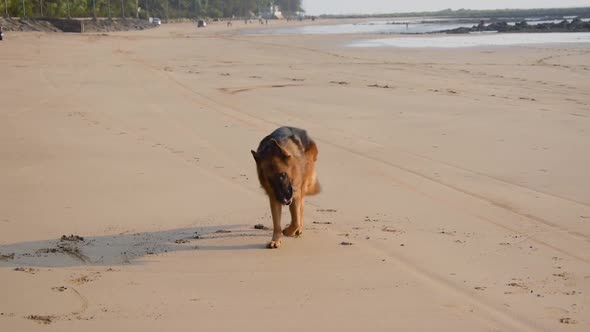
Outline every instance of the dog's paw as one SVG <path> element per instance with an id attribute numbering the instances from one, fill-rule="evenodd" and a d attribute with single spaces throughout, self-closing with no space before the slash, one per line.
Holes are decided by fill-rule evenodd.
<path id="1" fill-rule="evenodd" d="M 290 226 L 285 228 L 282 233 L 283 233 L 284 236 L 291 237 L 295 236 L 297 233 L 299 228 L 295 225 L 290 225 Z"/>
<path id="2" fill-rule="evenodd" d="M 295 232 L 295 237 L 297 238 L 303 236 L 303 230 L 304 229 L 300 228 Z"/>
<path id="3" fill-rule="evenodd" d="M 268 249 L 278 249 L 281 245 L 281 240 L 279 239 L 277 240 L 273 240 L 268 243 L 267 246 Z"/>

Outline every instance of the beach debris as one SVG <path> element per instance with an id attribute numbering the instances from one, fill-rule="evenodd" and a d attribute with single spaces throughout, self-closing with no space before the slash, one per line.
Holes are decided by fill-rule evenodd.
<path id="1" fill-rule="evenodd" d="M 577 321 L 573 319 L 568 317 L 569 318 L 561 318 L 559 321 L 560 323 L 565 324 L 576 324 L 577 322 Z"/>
<path id="2" fill-rule="evenodd" d="M 13 260 L 15 256 L 15 253 L 12 253 L 8 254 L 0 254 L 0 260 Z"/>
<path id="3" fill-rule="evenodd" d="M 54 253 L 58 253 L 59 252 L 57 248 L 41 248 L 43 249 L 38 249 L 35 253 L 39 255 L 42 254 Z"/>
<path id="4" fill-rule="evenodd" d="M 52 322 L 55 317 L 50 315 L 30 315 L 25 317 L 27 319 L 35 321 L 41 324 L 48 324 L 52 323 Z"/>
<path id="5" fill-rule="evenodd" d="M 371 85 L 367 85 L 368 87 L 381 88 L 385 89 L 394 88 L 393 86 L 390 86 L 386 84 L 387 85 L 372 84 Z"/>
<path id="6" fill-rule="evenodd" d="M 52 287 L 52 290 L 59 292 L 63 292 L 69 288 L 62 286 L 58 287 Z"/>
<path id="7" fill-rule="evenodd" d="M 262 224 L 256 224 L 254 227 L 254 229 L 263 230 L 268 230 L 269 228 Z"/>
<path id="8" fill-rule="evenodd" d="M 84 238 L 80 236 L 71 234 L 71 235 L 68 236 L 64 235 L 62 235 L 61 239 L 60 237 L 60 241 L 73 241 L 75 242 L 80 241 L 84 241 Z"/>
<path id="9" fill-rule="evenodd" d="M 387 232 L 396 233 L 401 232 L 400 230 L 392 228 L 393 227 L 387 226 L 383 228 L 382 229 L 383 232 Z"/>
<path id="10" fill-rule="evenodd" d="M 527 287 L 521 284 L 514 282 L 510 282 L 512 283 L 508 283 L 507 286 L 514 287 L 522 288 L 526 289 Z"/>
<path id="11" fill-rule="evenodd" d="M 343 241 L 339 244 L 345 246 L 350 246 L 354 244 L 351 242 Z"/>
<path id="12" fill-rule="evenodd" d="M 57 243 L 55 248 L 44 248 L 36 250 L 35 253 L 37 255 L 52 254 L 62 253 L 63 254 L 67 254 L 81 261 L 86 262 L 88 261 L 88 257 L 83 254 L 80 250 L 78 246 L 78 242 L 84 242 L 84 238 L 78 235 L 71 234 L 69 235 L 62 235 L 59 242 Z"/>
<path id="13" fill-rule="evenodd" d="M 327 225 L 328 224 L 332 224 L 332 222 L 326 221 L 328 222 L 313 221 L 313 224 L 323 224 Z"/>
<path id="14" fill-rule="evenodd" d="M 76 235 L 72 235 L 69 237 L 65 237 L 65 239 L 63 235 L 61 241 L 57 245 L 57 250 L 58 252 L 67 254 L 83 262 L 88 262 L 89 258 L 81 252 L 78 246 L 78 242 L 83 241 L 83 238 Z"/>
<path id="15" fill-rule="evenodd" d="M 32 274 L 35 274 L 38 270 L 33 268 L 17 267 L 18 268 L 14 268 L 14 271 L 24 272 Z"/>
<path id="16" fill-rule="evenodd" d="M 335 209 L 316 209 L 317 212 L 337 212 L 337 210 Z"/>
<path id="17" fill-rule="evenodd" d="M 218 230 L 214 233 L 231 233 L 231 231 L 229 230 Z"/>

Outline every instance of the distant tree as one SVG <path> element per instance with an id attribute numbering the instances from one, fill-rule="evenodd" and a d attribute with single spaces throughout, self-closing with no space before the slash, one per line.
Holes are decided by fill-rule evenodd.
<path id="1" fill-rule="evenodd" d="M 301 5 L 301 0 L 277 0 L 274 2 L 280 6 L 281 12 L 285 15 L 290 15 L 294 14 L 294 13 L 302 10 Z"/>

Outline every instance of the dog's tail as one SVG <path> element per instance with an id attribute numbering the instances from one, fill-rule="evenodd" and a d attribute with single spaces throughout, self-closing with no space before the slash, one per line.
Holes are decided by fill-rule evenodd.
<path id="1" fill-rule="evenodd" d="M 306 195 L 315 195 L 320 193 L 321 191 L 321 186 L 318 180 L 316 178 L 315 181 L 308 189 Z"/>
<path id="2" fill-rule="evenodd" d="M 314 173 L 312 176 L 311 181 L 310 181 L 305 189 L 305 195 L 315 195 L 321 192 L 321 186 L 319 182 Z"/>
<path id="3" fill-rule="evenodd" d="M 311 176 L 304 194 L 309 195 L 313 195 L 317 194 L 321 192 L 321 186 L 316 176 L 315 169 L 315 164 L 317 160 L 318 150 L 316 144 L 310 138 L 306 148 L 305 153 L 308 160 L 311 160 Z"/>

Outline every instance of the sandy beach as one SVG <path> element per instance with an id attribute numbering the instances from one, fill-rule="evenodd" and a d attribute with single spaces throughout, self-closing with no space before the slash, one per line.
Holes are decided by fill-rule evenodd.
<path id="1" fill-rule="evenodd" d="M 303 331 L 590 331 L 590 44 L 542 45 L 440 49 L 345 47 L 352 41 L 376 36 L 342 35 L 271 35 L 238 33 L 239 23 L 229 30 L 222 21 L 198 30 L 193 24 L 170 24 L 144 31 L 101 34 L 9 33 L 0 44 L 0 289 L 0 330 L 5 331 Z M 251 153 L 263 137 L 282 124 L 305 128 L 319 145 L 318 176 L 324 192 L 306 200 L 304 236 L 284 239 L 280 250 L 265 250 L 272 231 L 253 229 L 256 224 L 272 227 L 267 198 L 260 187 Z M 283 225 L 288 224 L 289 214 L 283 211 Z"/>

